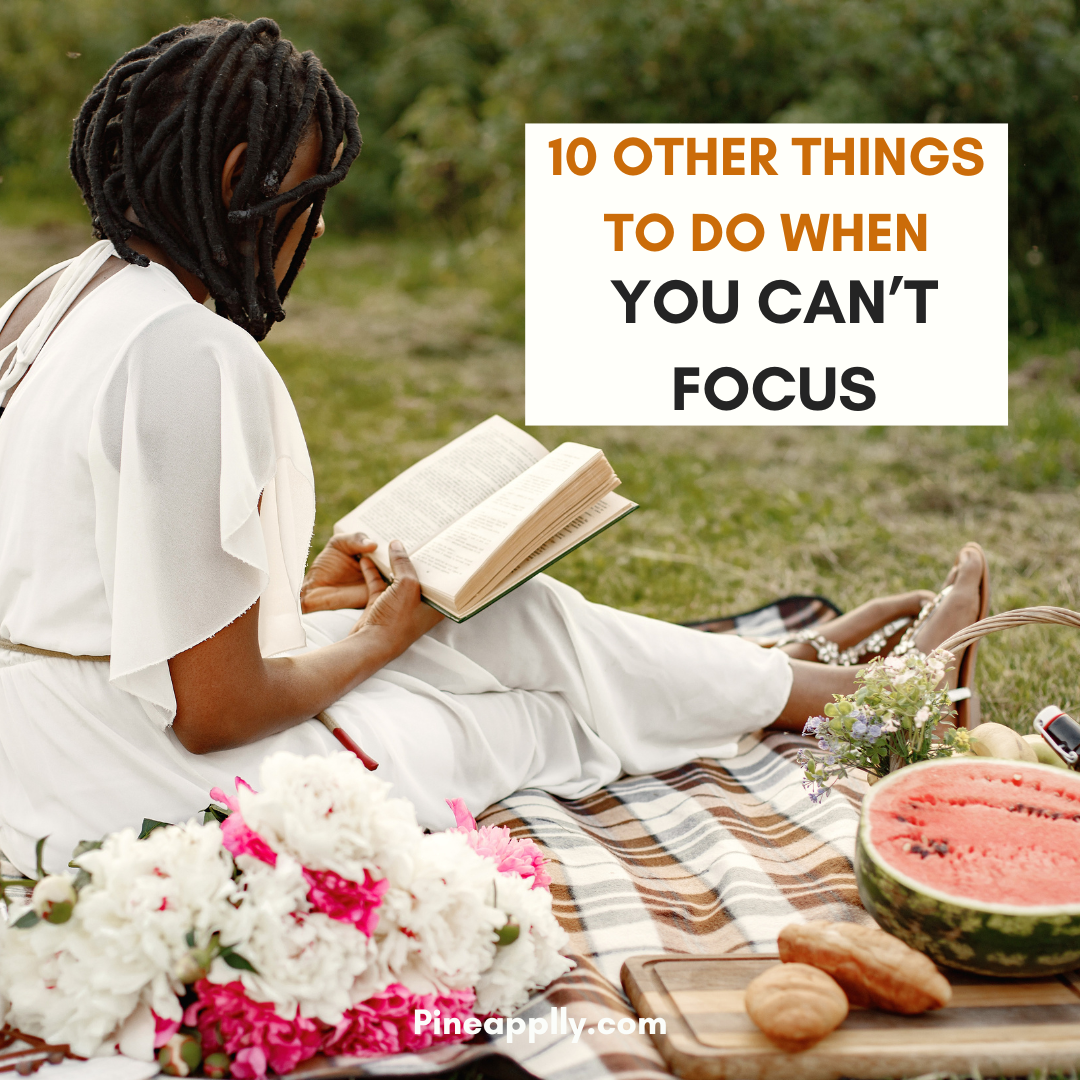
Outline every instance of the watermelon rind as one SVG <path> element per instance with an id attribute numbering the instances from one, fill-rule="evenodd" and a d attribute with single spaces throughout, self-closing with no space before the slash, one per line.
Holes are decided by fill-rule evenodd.
<path id="1" fill-rule="evenodd" d="M 943 892 L 919 882 L 884 861 L 871 842 L 870 810 L 875 800 L 902 778 L 910 779 L 912 771 L 972 767 L 971 757 L 920 762 L 891 774 L 872 787 L 863 802 L 855 850 L 855 871 L 859 894 L 865 908 L 882 928 L 930 957 L 938 964 L 982 975 L 1017 978 L 1051 976 L 1080 967 L 1080 888 L 1076 904 L 1023 907 L 976 900 Z M 1074 783 L 1080 791 L 1080 776 L 1066 777 L 1053 766 L 980 758 L 979 769 L 994 769 L 1011 776 L 1017 769 L 1043 771 L 1053 784 Z"/>

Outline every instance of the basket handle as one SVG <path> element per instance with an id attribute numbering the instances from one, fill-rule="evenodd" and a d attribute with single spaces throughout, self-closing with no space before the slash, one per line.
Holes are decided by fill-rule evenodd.
<path id="1" fill-rule="evenodd" d="M 939 647 L 953 652 L 997 631 L 1033 624 L 1064 625 L 1080 630 L 1080 613 L 1066 608 L 1050 606 L 1035 606 L 1006 611 L 974 623 L 948 638 Z"/>

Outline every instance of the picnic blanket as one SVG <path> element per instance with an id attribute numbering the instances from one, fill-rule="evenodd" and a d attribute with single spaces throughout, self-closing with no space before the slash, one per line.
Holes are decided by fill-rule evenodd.
<path id="1" fill-rule="evenodd" d="M 550 1033 L 495 1040 L 486 1047 L 445 1048 L 434 1055 L 405 1055 L 395 1061 L 371 1062 L 355 1075 L 390 1075 L 458 1067 L 494 1050 L 543 1080 L 658 1080 L 669 1075 L 648 1034 L 596 1033 L 600 1018 L 634 1017 L 620 984 L 620 969 L 626 958 L 647 953 L 761 953 L 775 951 L 779 928 L 795 919 L 871 921 L 859 902 L 852 865 L 859 802 L 867 787 L 861 779 L 844 781 L 819 805 L 809 801 L 794 757 L 808 740 L 786 733 L 754 733 L 741 740 L 738 757 L 723 761 L 697 760 L 665 773 L 626 777 L 579 801 L 563 801 L 537 790 L 522 791 L 485 811 L 479 823 L 508 826 L 514 835 L 534 838 L 549 858 L 555 914 L 570 935 L 569 951 L 578 965 L 531 1001 L 520 1017 L 550 1020 L 553 1007 L 587 1023 L 580 1037 Z"/>
<path id="2" fill-rule="evenodd" d="M 624 960 L 645 953 L 728 954 L 774 952 L 779 928 L 794 919 L 870 921 L 858 898 L 853 869 L 855 831 L 865 782 L 849 779 L 818 805 L 810 802 L 794 757 L 808 741 L 795 734 L 758 732 L 742 738 L 737 757 L 723 761 L 697 760 L 671 771 L 622 779 L 581 800 L 564 801 L 538 790 L 524 790 L 489 808 L 477 820 L 482 824 L 507 826 L 515 837 L 531 837 L 548 856 L 554 912 L 569 934 L 575 969 L 535 996 L 519 1017 L 548 1021 L 549 1031 L 465 1047 L 443 1047 L 429 1053 L 372 1061 L 350 1070 L 343 1059 L 318 1075 L 397 1076 L 430 1074 L 483 1061 L 483 1071 L 497 1080 L 510 1074 L 499 1065 L 516 1065 L 545 1080 L 655 1080 L 669 1075 L 648 1034 L 599 1033 L 599 1020 L 634 1017 L 619 978 Z M 732 633 L 761 640 L 830 621 L 841 611 L 823 596 L 785 597 L 747 613 L 684 624 L 707 633 Z M 576 1040 L 562 1019 L 562 1011 L 585 1026 Z"/>

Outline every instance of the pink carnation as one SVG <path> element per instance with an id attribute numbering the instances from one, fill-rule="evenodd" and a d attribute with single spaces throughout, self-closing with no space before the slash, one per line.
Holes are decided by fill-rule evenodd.
<path id="1" fill-rule="evenodd" d="M 236 1057 L 230 1074 L 240 1080 L 261 1080 L 269 1070 L 279 1074 L 289 1073 L 301 1062 L 312 1057 L 321 1050 L 324 1027 L 316 1020 L 297 1016 L 290 1021 L 279 1016 L 272 1002 L 256 1002 L 247 997 L 242 983 L 214 984 L 203 978 L 194 985 L 198 1000 L 184 1011 L 185 1026 L 198 1027 L 204 1055 L 220 1052 Z"/>
<path id="2" fill-rule="evenodd" d="M 246 854 L 272 866 L 276 866 L 277 854 L 264 839 L 247 825 L 240 812 L 238 799 L 227 796 L 222 789 L 215 787 L 210 792 L 211 799 L 222 803 L 230 810 L 230 814 L 221 825 L 223 846 L 235 857 Z M 237 791 L 242 786 L 254 791 L 241 777 L 235 777 Z"/>
<path id="3" fill-rule="evenodd" d="M 381 992 L 348 1010 L 323 1045 L 326 1053 L 346 1056 L 365 1057 L 426 1049 L 434 1044 L 459 1042 L 472 1037 L 462 1031 L 447 1035 L 434 1033 L 434 1024 L 425 1025 L 418 1035 L 414 1028 L 414 1012 L 419 1008 L 433 1013 L 438 1009 L 440 1025 L 444 1031 L 447 1018 L 457 1018 L 460 1022 L 457 1026 L 463 1029 L 465 1020 L 471 1017 L 475 996 L 472 990 L 449 991 L 439 994 L 415 994 L 400 984 L 392 984 Z"/>
<path id="4" fill-rule="evenodd" d="M 446 801 L 454 813 L 457 824 L 456 831 L 465 835 L 472 849 L 481 855 L 493 859 L 500 873 L 515 873 L 524 879 L 533 878 L 532 888 L 546 888 L 550 886 L 551 879 L 545 868 L 546 859 L 537 845 L 530 838 L 514 839 L 507 827 L 497 826 L 479 827 L 461 798 Z"/>
<path id="5" fill-rule="evenodd" d="M 389 887 L 388 879 L 374 880 L 367 869 L 364 873 L 364 881 L 360 883 L 345 878 L 330 870 L 310 870 L 304 866 L 303 875 L 309 886 L 308 898 L 315 910 L 323 913 L 336 920 L 352 923 L 361 933 L 370 938 L 374 932 L 379 919 L 378 910 L 382 902 L 382 897 Z"/>

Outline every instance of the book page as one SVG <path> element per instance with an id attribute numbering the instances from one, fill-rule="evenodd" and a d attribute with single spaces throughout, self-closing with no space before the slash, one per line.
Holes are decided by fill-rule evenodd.
<path id="1" fill-rule="evenodd" d="M 548 454 L 542 444 L 501 417 L 495 415 L 409 468 L 336 523 L 334 533 L 362 531 L 380 545 L 373 558 L 380 567 L 388 567 L 387 543 L 394 538 L 402 540 L 410 556 L 497 491 L 506 486 Z"/>
<path id="2" fill-rule="evenodd" d="M 518 528 L 546 502 L 583 471 L 603 458 L 601 450 L 572 443 L 565 443 L 425 545 L 414 555 L 414 563 L 422 585 L 448 597 L 454 597 L 472 576 Z"/>
<path id="3" fill-rule="evenodd" d="M 508 575 L 501 580 L 494 595 L 487 594 L 456 614 L 460 618 L 466 618 L 487 606 L 586 541 L 591 537 L 636 508 L 637 504 L 612 492 L 576 517 L 526 559 Z"/>

